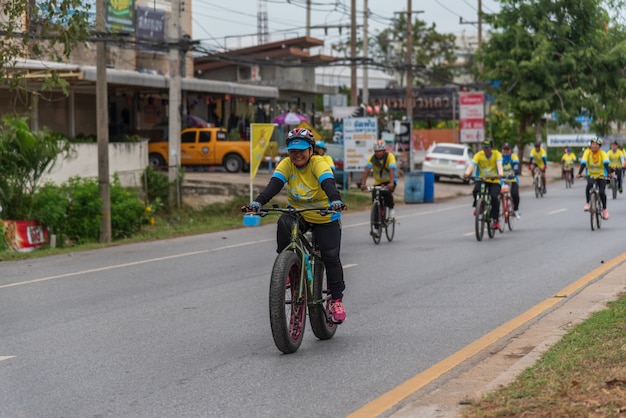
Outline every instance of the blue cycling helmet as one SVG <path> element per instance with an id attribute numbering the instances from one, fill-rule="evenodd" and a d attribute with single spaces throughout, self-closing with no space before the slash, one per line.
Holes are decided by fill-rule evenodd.
<path id="1" fill-rule="evenodd" d="M 319 148 L 326 150 L 327 149 L 326 144 L 324 141 L 320 140 L 318 141 L 316 141 L 315 145 L 318 149 Z"/>

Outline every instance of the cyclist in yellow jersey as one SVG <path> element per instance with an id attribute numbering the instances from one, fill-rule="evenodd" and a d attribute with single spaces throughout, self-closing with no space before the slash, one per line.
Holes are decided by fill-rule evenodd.
<path id="1" fill-rule="evenodd" d="M 386 150 L 386 145 L 384 140 L 377 140 L 373 146 L 374 154 L 369 157 L 365 166 L 360 186 L 362 190 L 366 190 L 367 186 L 366 182 L 370 172 L 373 174 L 375 186 L 386 186 L 386 190 L 381 191 L 386 207 L 390 208 L 389 214 L 391 218 L 395 218 L 395 214 L 393 193 L 396 187 L 397 183 L 396 171 L 397 167 L 396 159 L 394 154 Z M 373 191 L 372 198 L 373 200 L 375 195 Z"/>
<path id="2" fill-rule="evenodd" d="M 609 160 L 609 166 L 610 170 L 617 178 L 618 187 L 619 193 L 622 193 L 622 168 L 624 168 L 626 163 L 626 156 L 623 150 L 618 149 L 618 144 L 616 140 L 611 143 L 611 149 L 607 153 Z"/>
<path id="3" fill-rule="evenodd" d="M 546 170 L 548 161 L 546 152 L 541 146 L 541 142 L 536 142 L 533 149 L 530 153 L 530 166 L 529 168 L 532 173 L 534 167 L 541 169 L 541 174 L 543 186 L 543 193 L 546 194 Z"/>
<path id="4" fill-rule="evenodd" d="M 561 158 L 562 173 L 564 177 L 566 171 L 570 171 L 571 175 L 571 181 L 573 184 L 574 176 L 574 164 L 577 160 L 576 156 L 569 148 L 565 146 L 564 153 Z"/>
<path id="5" fill-rule="evenodd" d="M 584 207 L 584 211 L 588 211 L 590 207 L 590 191 L 593 186 L 594 182 L 597 184 L 600 197 L 604 208 L 602 212 L 602 217 L 607 220 L 609 216 L 606 204 L 607 202 L 605 190 L 606 184 L 605 176 L 610 175 L 609 160 L 607 153 L 600 149 L 603 142 L 601 138 L 594 138 L 591 139 L 589 148 L 585 150 L 580 162 L 581 162 L 577 177 L 580 178 L 585 169 L 588 177 L 585 191 L 586 199 L 586 203 Z"/>
<path id="6" fill-rule="evenodd" d="M 519 193 L 519 180 L 517 176 L 519 175 L 519 158 L 516 154 L 512 152 L 511 145 L 507 142 L 502 145 L 502 161 L 504 177 L 510 181 L 510 191 L 514 207 L 514 212 L 516 219 L 520 219 L 521 215 L 519 209 L 520 198 Z"/>
<path id="7" fill-rule="evenodd" d="M 503 177 L 502 154 L 496 150 L 492 150 L 492 145 L 490 140 L 484 140 L 481 144 L 483 149 L 475 154 L 470 165 L 464 174 L 464 179 L 468 179 L 473 170 L 476 176 L 481 178 L 498 177 L 498 179 L 486 179 L 486 183 L 491 199 L 492 204 L 490 214 L 493 221 L 493 228 L 498 230 L 499 226 L 498 220 L 500 204 L 499 203 L 499 197 L 501 188 L 499 179 Z M 480 187 L 480 183 L 476 182 L 474 187 L 473 194 L 473 202 L 472 206 L 476 207 L 476 200 Z"/>
<path id="8" fill-rule="evenodd" d="M 326 154 L 327 148 L 325 142 L 322 140 L 320 140 L 316 142 L 315 150 L 316 154 L 321 156 L 326 160 L 330 167 L 333 173 L 335 173 L 335 166 L 333 158 L 329 155 Z"/>
<path id="9" fill-rule="evenodd" d="M 278 164 L 267 186 L 256 198 L 242 209 L 248 212 L 257 212 L 277 194 L 287 185 L 289 205 L 297 209 L 306 208 L 322 208 L 330 207 L 335 213 L 329 216 L 322 216 L 316 211 L 303 212 L 303 221 L 302 230 L 314 229 L 316 239 L 326 271 L 328 284 L 332 299 L 329 311 L 334 323 L 342 323 L 346 316 L 342 300 L 345 287 L 342 264 L 340 258 L 341 225 L 339 212 L 346 209 L 336 185 L 332 172 L 327 162 L 320 156 L 314 154 L 315 141 L 312 132 L 304 128 L 296 128 L 288 133 L 286 150 L 290 155 Z M 281 252 L 290 243 L 291 226 L 293 219 L 289 214 L 282 214 L 278 221 L 277 232 L 277 252 Z"/>

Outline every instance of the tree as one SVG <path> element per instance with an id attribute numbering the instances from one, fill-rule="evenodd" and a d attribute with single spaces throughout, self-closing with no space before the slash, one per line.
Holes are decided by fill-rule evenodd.
<path id="1" fill-rule="evenodd" d="M 609 20 L 609 13 L 601 6 L 609 4 L 602 0 L 582 0 L 574 2 L 567 0 L 501 0 L 502 6 L 499 14 L 486 17 L 486 21 L 492 26 L 489 39 L 478 52 L 479 76 L 482 80 L 491 80 L 493 84 L 489 89 L 496 98 L 496 104 L 506 111 L 512 113 L 518 121 L 518 147 L 523 151 L 525 132 L 533 124 L 535 128 L 535 140 L 541 139 L 542 115 L 556 110 L 560 123 L 567 122 L 573 123 L 582 108 L 597 108 L 594 104 L 597 99 L 598 79 L 603 77 L 597 72 L 607 70 L 597 63 L 609 58 L 610 44 L 606 39 L 605 25 Z M 623 2 L 617 0 L 611 4 Z"/>
<path id="2" fill-rule="evenodd" d="M 0 77 L 0 85 L 4 84 L 12 89 L 21 88 L 23 75 L 16 66 L 19 59 L 40 59 L 60 62 L 65 58 L 69 57 L 76 47 L 85 43 L 93 29 L 92 18 L 90 12 L 90 2 L 79 0 L 7 0 L 0 2 Z M 50 70 L 49 76 L 43 80 L 42 91 L 54 87 L 66 87 L 67 83 L 54 70 Z"/>

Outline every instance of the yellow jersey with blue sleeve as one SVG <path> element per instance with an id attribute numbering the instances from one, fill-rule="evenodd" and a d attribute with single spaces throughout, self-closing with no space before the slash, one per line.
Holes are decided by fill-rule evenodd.
<path id="1" fill-rule="evenodd" d="M 511 153 L 509 156 L 502 155 L 502 163 L 504 178 L 508 179 L 511 182 L 518 182 L 516 170 L 516 167 L 519 171 L 519 158 L 516 153 Z"/>
<path id="2" fill-rule="evenodd" d="M 595 178 L 609 175 L 608 174 L 605 168 L 605 164 L 609 164 L 609 159 L 606 152 L 602 150 L 598 150 L 595 154 L 589 148 L 585 150 L 581 159 L 581 166 L 584 166 L 586 170 L 586 175 Z"/>
<path id="3" fill-rule="evenodd" d="M 618 168 L 622 168 L 624 161 L 626 157 L 623 151 L 618 149 L 614 153 L 612 149 L 607 152 L 606 153 L 609 159 L 609 167 L 612 168 L 616 169 Z"/>
<path id="4" fill-rule="evenodd" d="M 294 165 L 289 158 L 285 158 L 279 163 L 272 175 L 288 185 L 288 199 L 289 205 L 297 209 L 312 208 L 324 208 L 329 206 L 330 202 L 328 197 L 322 188 L 320 183 L 329 178 L 334 179 L 333 173 L 325 159 L 321 156 L 314 155 L 310 158 L 309 162 L 305 167 L 299 168 Z M 316 211 L 307 211 L 302 213 L 304 219 L 308 222 L 318 224 L 328 223 L 340 218 L 340 213 L 335 213 L 329 216 L 322 216 Z"/>
<path id="5" fill-rule="evenodd" d="M 577 160 L 575 153 L 571 152 L 567 153 L 564 153 L 562 157 L 561 158 L 561 162 L 563 162 L 564 166 L 565 169 L 569 169 L 573 167 L 573 165 Z"/>
<path id="6" fill-rule="evenodd" d="M 397 169 L 397 165 L 395 155 L 392 153 L 387 152 L 383 158 L 381 159 L 376 158 L 375 155 L 371 155 L 366 162 L 365 166 L 371 169 L 374 180 L 374 185 L 377 186 L 386 183 L 397 183 L 397 178 L 394 171 L 394 179 L 391 179 L 390 174 L 390 168 Z"/>
<path id="7" fill-rule="evenodd" d="M 475 168 L 475 176 L 481 178 L 494 177 L 498 177 L 497 164 L 498 162 L 502 162 L 502 154 L 496 150 L 492 150 L 490 157 L 487 157 L 482 150 L 475 154 L 472 160 L 472 164 Z M 487 179 L 486 182 L 491 183 L 500 183 L 500 179 Z"/>
<path id="8" fill-rule="evenodd" d="M 533 164 L 539 168 L 542 169 L 547 165 L 547 155 L 546 151 L 542 148 L 538 151 L 534 148 L 533 148 L 530 153 L 530 163 Z"/>
<path id="9" fill-rule="evenodd" d="M 334 173 L 336 169 L 335 166 L 333 158 L 329 155 L 324 154 L 323 157 L 329 165 L 333 173 Z"/>

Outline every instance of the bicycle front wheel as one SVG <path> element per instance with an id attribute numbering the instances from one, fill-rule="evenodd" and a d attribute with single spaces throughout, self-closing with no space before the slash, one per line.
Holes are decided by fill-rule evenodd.
<path id="1" fill-rule="evenodd" d="M 602 214 L 603 206 L 601 202 L 599 194 L 595 193 L 596 206 L 595 204 L 596 208 L 595 214 L 596 218 L 596 224 L 598 231 L 601 227 L 602 219 Z"/>
<path id="2" fill-rule="evenodd" d="M 372 201 L 371 214 L 371 229 L 370 234 L 375 244 L 379 244 L 381 239 L 382 227 L 382 218 L 380 202 L 377 200 Z"/>
<path id="3" fill-rule="evenodd" d="M 326 340 L 333 337 L 337 328 L 336 324 L 330 322 L 328 310 L 331 298 L 330 293 L 328 289 L 324 265 L 321 261 L 316 261 L 315 265 L 312 300 L 310 301 L 309 312 L 309 319 L 313 333 L 319 340 Z"/>
<path id="4" fill-rule="evenodd" d="M 506 198 L 507 195 L 502 195 L 500 198 L 500 203 L 499 201 L 500 206 L 499 219 L 499 229 L 500 233 L 503 233 L 505 229 L 505 224 L 508 223 L 509 212 L 508 211 L 508 202 Z"/>
<path id="5" fill-rule="evenodd" d="M 596 228 L 596 221 L 597 203 L 595 193 L 592 193 L 590 197 L 590 203 L 589 201 L 590 206 L 589 210 L 590 216 L 591 229 L 593 232 Z"/>
<path id="6" fill-rule="evenodd" d="M 618 198 L 617 197 L 618 189 L 617 184 L 617 180 L 615 176 L 611 178 L 612 197 L 614 199 Z"/>
<path id="7" fill-rule="evenodd" d="M 478 199 L 476 203 L 475 212 L 475 228 L 476 240 L 481 241 L 484 235 L 485 221 L 484 213 L 485 201 L 482 199 Z"/>
<path id="8" fill-rule="evenodd" d="M 535 193 L 536 198 L 539 198 L 540 190 L 540 181 L 538 177 L 536 175 L 533 181 Z"/>
<path id="9" fill-rule="evenodd" d="M 508 229 L 513 232 L 513 228 L 515 217 L 514 206 L 512 197 L 508 194 L 506 197 L 508 213 L 507 214 L 507 219 Z"/>
<path id="10" fill-rule="evenodd" d="M 294 251 L 284 251 L 277 256 L 274 264 L 270 281 L 269 304 L 270 322 L 273 338 L 276 346 L 281 352 L 288 354 L 297 351 L 302 342 L 306 321 L 306 289 L 301 289 L 301 259 Z"/>
<path id="11" fill-rule="evenodd" d="M 496 230 L 493 226 L 493 220 L 490 215 L 491 211 L 491 204 L 486 204 L 485 207 L 485 215 L 487 232 L 490 239 L 494 238 Z"/>

